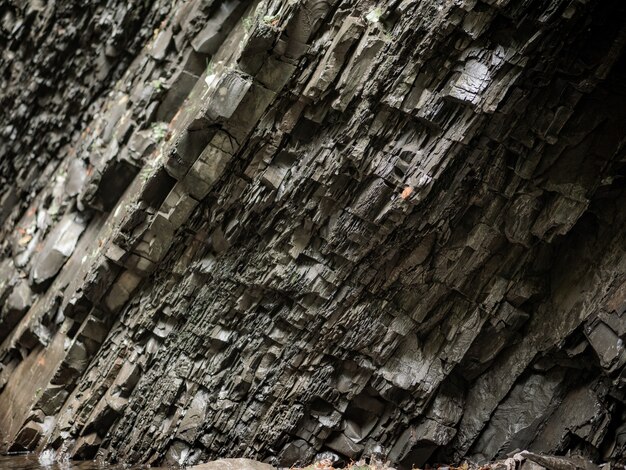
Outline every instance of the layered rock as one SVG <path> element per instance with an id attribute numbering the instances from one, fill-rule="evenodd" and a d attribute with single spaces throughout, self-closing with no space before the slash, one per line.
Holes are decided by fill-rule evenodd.
<path id="1" fill-rule="evenodd" d="M 0 432 L 3 450 L 63 449 L 76 458 L 100 457 L 109 461 L 192 464 L 225 456 L 250 457 L 284 465 L 311 462 L 320 451 L 331 451 L 348 459 L 380 454 L 402 466 L 447 460 L 493 460 L 519 449 L 556 453 L 574 452 L 593 459 L 617 459 L 625 453 L 624 389 L 626 284 L 625 79 L 626 6 L 619 0 L 499 1 L 236 0 L 126 3 L 109 0 L 82 9 L 70 2 L 32 2 L 4 13 L 2 183 L 2 260 L 0 264 Z"/>

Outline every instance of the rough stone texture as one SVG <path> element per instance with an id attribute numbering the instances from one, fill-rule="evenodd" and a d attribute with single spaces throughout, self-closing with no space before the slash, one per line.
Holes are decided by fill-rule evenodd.
<path id="1" fill-rule="evenodd" d="M 429 462 L 500 459 L 515 451 L 579 454 L 594 461 L 620 459 L 626 452 L 626 200 L 624 139 L 626 132 L 626 4 L 621 0 L 315 0 L 90 2 L 86 8 L 73 2 L 32 0 L 2 11 L 0 210 L 0 451 L 60 449 L 74 457 L 160 464 L 194 464 L 221 457 L 249 457 L 281 465 L 310 462 L 322 451 L 347 459 L 379 454 L 404 468 Z"/>

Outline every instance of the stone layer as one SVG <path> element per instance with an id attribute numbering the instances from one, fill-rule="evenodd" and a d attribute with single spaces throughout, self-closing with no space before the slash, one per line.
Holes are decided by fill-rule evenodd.
<path id="1" fill-rule="evenodd" d="M 624 139 L 626 131 L 626 5 L 620 0 L 385 0 L 300 0 L 131 2 L 99 1 L 81 7 L 70 0 L 8 6 L 1 23 L 3 92 L 0 215 L 0 451 L 59 449 L 74 457 L 157 464 L 193 464 L 221 457 L 248 457 L 283 465 L 311 462 L 320 452 L 332 452 L 347 460 L 375 454 L 405 467 L 436 461 L 501 459 L 517 449 L 560 454 L 573 451 L 593 460 L 619 460 L 626 452 L 624 376 L 626 321 L 626 200 Z"/>

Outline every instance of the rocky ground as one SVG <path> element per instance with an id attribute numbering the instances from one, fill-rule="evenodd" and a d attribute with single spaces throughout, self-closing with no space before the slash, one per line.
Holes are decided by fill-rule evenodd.
<path id="1" fill-rule="evenodd" d="M 478 465 L 465 462 L 458 466 L 444 465 L 446 464 L 427 465 L 424 469 L 453 470 L 612 470 L 623 470 L 626 466 L 622 463 L 596 465 L 588 459 L 580 456 L 567 457 L 541 454 L 525 451 L 514 454 L 508 458 Z M 362 459 L 358 461 L 353 461 L 347 464 L 337 463 L 337 456 L 321 459 L 310 465 L 303 467 L 289 467 L 289 470 L 396 470 L 396 466 L 391 463 L 376 459 Z M 197 470 L 270 470 L 274 468 L 270 465 L 244 459 L 226 459 L 191 468 Z M 418 466 L 411 468 L 417 470 Z"/>
<path id="2" fill-rule="evenodd" d="M 38 456 L 32 455 L 0 457 L 0 470 L 36 470 L 40 469 L 57 470 L 138 470 L 174 470 L 178 469 L 193 470 L 397 470 L 393 464 L 373 458 L 354 461 L 344 464 L 338 461 L 338 456 L 322 458 L 310 465 L 303 467 L 277 467 L 254 460 L 241 458 L 221 459 L 202 464 L 192 466 L 150 467 L 143 465 L 137 465 L 131 466 L 123 464 L 112 465 L 93 462 L 78 462 L 55 458 L 55 455 L 45 453 Z M 624 470 L 624 464 L 610 464 L 596 465 L 587 459 L 579 457 L 566 457 L 548 456 L 524 451 L 515 454 L 509 458 L 481 465 L 470 464 L 466 462 L 458 466 L 451 466 L 439 464 L 433 466 L 427 465 L 424 469 L 451 470 L 612 470 Z M 417 466 L 412 469 L 417 470 Z"/>

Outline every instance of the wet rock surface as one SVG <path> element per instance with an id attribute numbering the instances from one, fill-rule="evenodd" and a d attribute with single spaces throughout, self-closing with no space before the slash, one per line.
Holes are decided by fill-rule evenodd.
<path id="1" fill-rule="evenodd" d="M 327 452 L 345 463 L 375 454 L 401 469 L 441 462 L 488 462 L 531 451 L 503 467 L 579 468 L 576 463 L 530 457 L 540 453 L 615 465 L 626 453 L 626 183 L 626 50 L 626 7 L 621 0 L 487 1 L 228 0 L 52 2 L 33 0 L 6 6 L 1 20 L 0 220 L 0 452 L 61 450 L 72 458 L 158 465 L 193 465 L 225 457 L 247 457 L 278 466 L 305 465 Z"/>

